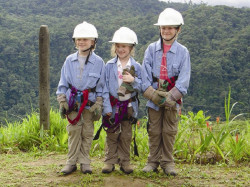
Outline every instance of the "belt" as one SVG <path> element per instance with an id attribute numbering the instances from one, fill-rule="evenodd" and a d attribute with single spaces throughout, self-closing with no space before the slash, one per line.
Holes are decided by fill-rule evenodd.
<path id="1" fill-rule="evenodd" d="M 85 90 L 88 90 L 88 92 L 96 92 L 96 87 L 87 89 Z M 70 84 L 69 83 L 69 88 L 72 89 L 72 85 Z M 79 91 L 81 92 L 81 90 L 76 90 Z"/>
<path id="2" fill-rule="evenodd" d="M 170 91 L 175 85 L 175 83 L 178 78 L 178 76 L 174 76 L 170 78 L 168 78 L 168 79 L 164 81 L 164 84 L 168 83 L 166 89 L 166 91 Z M 159 80 L 159 79 L 153 76 L 153 75 L 152 73 L 153 82 L 158 82 Z"/>
<path id="3" fill-rule="evenodd" d="M 124 102 L 122 101 L 119 101 L 117 98 L 113 97 L 110 93 L 110 102 L 112 107 L 117 104 L 118 101 L 120 102 Z M 130 103 L 131 102 L 135 102 L 138 98 L 138 102 L 139 102 L 138 95 L 137 93 L 136 95 L 125 101 L 128 101 Z"/>
<path id="4" fill-rule="evenodd" d="M 175 77 L 171 77 L 170 80 L 174 82 L 178 79 L 178 76 L 173 76 Z M 159 79 L 158 78 L 153 76 L 153 75 L 152 73 L 153 82 L 158 82 Z"/>

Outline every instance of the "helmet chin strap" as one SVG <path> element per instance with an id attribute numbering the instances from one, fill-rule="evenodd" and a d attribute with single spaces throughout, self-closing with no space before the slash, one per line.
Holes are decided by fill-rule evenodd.
<path id="1" fill-rule="evenodd" d="M 92 49 L 93 47 L 92 45 L 91 47 L 85 50 L 81 50 L 81 52 L 86 52 Z"/>
<path id="2" fill-rule="evenodd" d="M 170 39 L 168 40 L 164 39 L 161 35 L 161 38 L 167 42 L 168 42 L 174 39 L 175 38 L 177 33 L 175 33 L 175 35 Z"/>
<path id="3" fill-rule="evenodd" d="M 85 64 L 89 63 L 88 62 L 88 58 L 89 59 L 91 53 L 91 49 L 94 48 L 93 44 L 90 48 L 82 51 L 80 52 L 85 52 L 89 51 L 89 52 L 86 59 Z"/>
<path id="4" fill-rule="evenodd" d="M 163 38 L 163 37 L 161 38 L 165 41 L 170 41 L 176 37 L 176 33 L 172 38 L 168 40 Z"/>
<path id="5" fill-rule="evenodd" d="M 160 35 L 163 40 L 168 42 L 169 41 L 173 40 L 176 36 L 179 31 L 179 27 L 177 31 L 175 34 L 172 38 L 168 40 L 163 38 L 161 35 L 161 32 Z"/>
<path id="6" fill-rule="evenodd" d="M 94 46 L 97 42 L 97 41 L 96 37 L 94 41 L 95 41 L 95 44 L 93 45 L 91 45 L 91 47 L 85 50 L 81 50 L 81 52 L 86 52 L 94 48 Z M 74 44 L 75 42 L 75 38 L 73 38 Z"/>
<path id="7" fill-rule="evenodd" d="M 83 52 L 85 52 L 90 51 L 87 56 L 85 63 L 86 65 L 88 63 L 88 59 L 89 59 L 91 53 L 91 49 L 94 49 L 96 42 L 97 44 L 97 39 L 95 39 L 95 44 L 93 45 L 91 45 L 91 47 L 85 50 L 80 51 Z M 74 38 L 73 41 L 75 41 Z"/>

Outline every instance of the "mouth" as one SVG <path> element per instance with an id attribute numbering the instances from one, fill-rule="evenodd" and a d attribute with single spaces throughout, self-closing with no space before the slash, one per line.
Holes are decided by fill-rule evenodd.
<path id="1" fill-rule="evenodd" d="M 164 38 L 169 38 L 173 36 L 170 35 L 163 35 Z"/>
<path id="2" fill-rule="evenodd" d="M 121 56 L 124 56 L 126 54 L 124 53 L 117 53 Z"/>
<path id="3" fill-rule="evenodd" d="M 119 51 L 117 51 L 117 53 L 122 54 L 125 52 Z"/>
<path id="4" fill-rule="evenodd" d="M 165 33 L 162 35 L 166 36 L 170 36 L 172 34 Z"/>

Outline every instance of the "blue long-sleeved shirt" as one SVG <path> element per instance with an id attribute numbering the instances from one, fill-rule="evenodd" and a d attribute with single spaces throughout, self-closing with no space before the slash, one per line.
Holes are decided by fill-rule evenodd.
<path id="1" fill-rule="evenodd" d="M 190 77 L 191 73 L 191 68 L 190 57 L 189 52 L 186 47 L 182 45 L 176 41 L 174 41 L 170 49 L 166 55 L 167 61 L 167 65 L 168 77 L 170 78 L 174 76 L 179 76 L 175 83 L 175 87 L 184 95 L 187 94 L 187 90 L 189 86 Z M 151 85 L 154 89 L 158 89 L 158 83 L 153 81 L 153 76 L 159 79 L 160 73 L 160 66 L 161 66 L 163 50 L 161 48 L 161 42 L 159 39 L 157 42 L 151 43 L 145 51 L 144 58 L 142 66 L 142 91 L 144 92 Z M 147 106 L 152 108 L 159 111 L 159 107 L 155 105 L 152 101 L 148 101 Z"/>
<path id="2" fill-rule="evenodd" d="M 105 70 L 105 80 L 106 86 L 103 94 L 106 95 L 107 93 L 118 99 L 118 95 L 117 92 L 119 88 L 118 85 L 118 72 L 117 61 L 117 57 L 114 58 L 107 62 Z M 131 84 L 135 91 L 135 92 L 132 93 L 131 96 L 132 97 L 136 95 L 136 92 L 141 92 L 141 65 L 137 62 L 131 57 L 130 56 L 131 66 L 133 65 L 135 68 L 135 73 L 137 76 L 132 84 Z M 113 116 L 115 113 L 115 107 L 112 108 L 110 103 L 111 102 L 106 100 L 103 104 L 104 109 L 103 113 L 104 115 L 108 113 L 112 112 Z M 134 102 L 131 102 L 134 111 L 133 116 L 133 117 L 137 117 L 138 113 L 138 101 Z"/>
<path id="3" fill-rule="evenodd" d="M 105 64 L 102 58 L 95 54 L 94 52 L 89 56 L 88 63 L 84 65 L 83 72 L 81 72 L 80 68 L 80 64 L 78 60 L 78 52 L 77 52 L 68 56 L 65 61 L 62 67 L 61 71 L 61 75 L 60 79 L 56 93 L 57 95 L 64 94 L 65 94 L 68 102 L 70 94 L 71 93 L 71 89 L 69 88 L 69 84 L 70 84 L 79 90 L 85 90 L 87 89 L 96 87 L 96 92 L 90 92 L 89 95 L 88 100 L 94 102 L 96 101 L 96 97 L 103 97 L 103 100 L 108 99 L 109 99 L 107 95 L 102 95 L 103 90 L 105 86 L 106 86 L 104 81 L 105 69 Z M 89 105 L 84 108 L 89 108 Z"/>

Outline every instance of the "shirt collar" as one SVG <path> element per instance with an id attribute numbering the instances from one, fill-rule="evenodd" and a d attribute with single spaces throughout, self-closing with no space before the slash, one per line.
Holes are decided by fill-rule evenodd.
<path id="1" fill-rule="evenodd" d="M 179 43 L 175 40 L 172 44 L 171 47 L 169 51 L 173 53 L 176 53 L 177 49 L 177 44 Z M 161 49 L 161 40 L 159 39 L 156 43 L 156 51 L 160 51 Z"/>
<path id="2" fill-rule="evenodd" d="M 72 60 L 70 61 L 77 61 L 78 59 L 78 52 L 75 52 L 72 56 Z"/>
<path id="3" fill-rule="evenodd" d="M 79 52 L 78 51 L 74 53 L 72 57 L 72 61 L 78 61 L 78 54 Z M 94 52 L 92 51 L 90 56 L 89 57 L 88 62 L 93 63 L 94 63 L 94 55 L 93 57 Z"/>
<path id="4" fill-rule="evenodd" d="M 125 67 L 125 69 L 128 68 L 132 67 L 131 66 L 131 62 L 130 57 Z M 117 67 L 122 68 L 122 65 L 119 58 L 118 57 L 117 63 Z"/>

